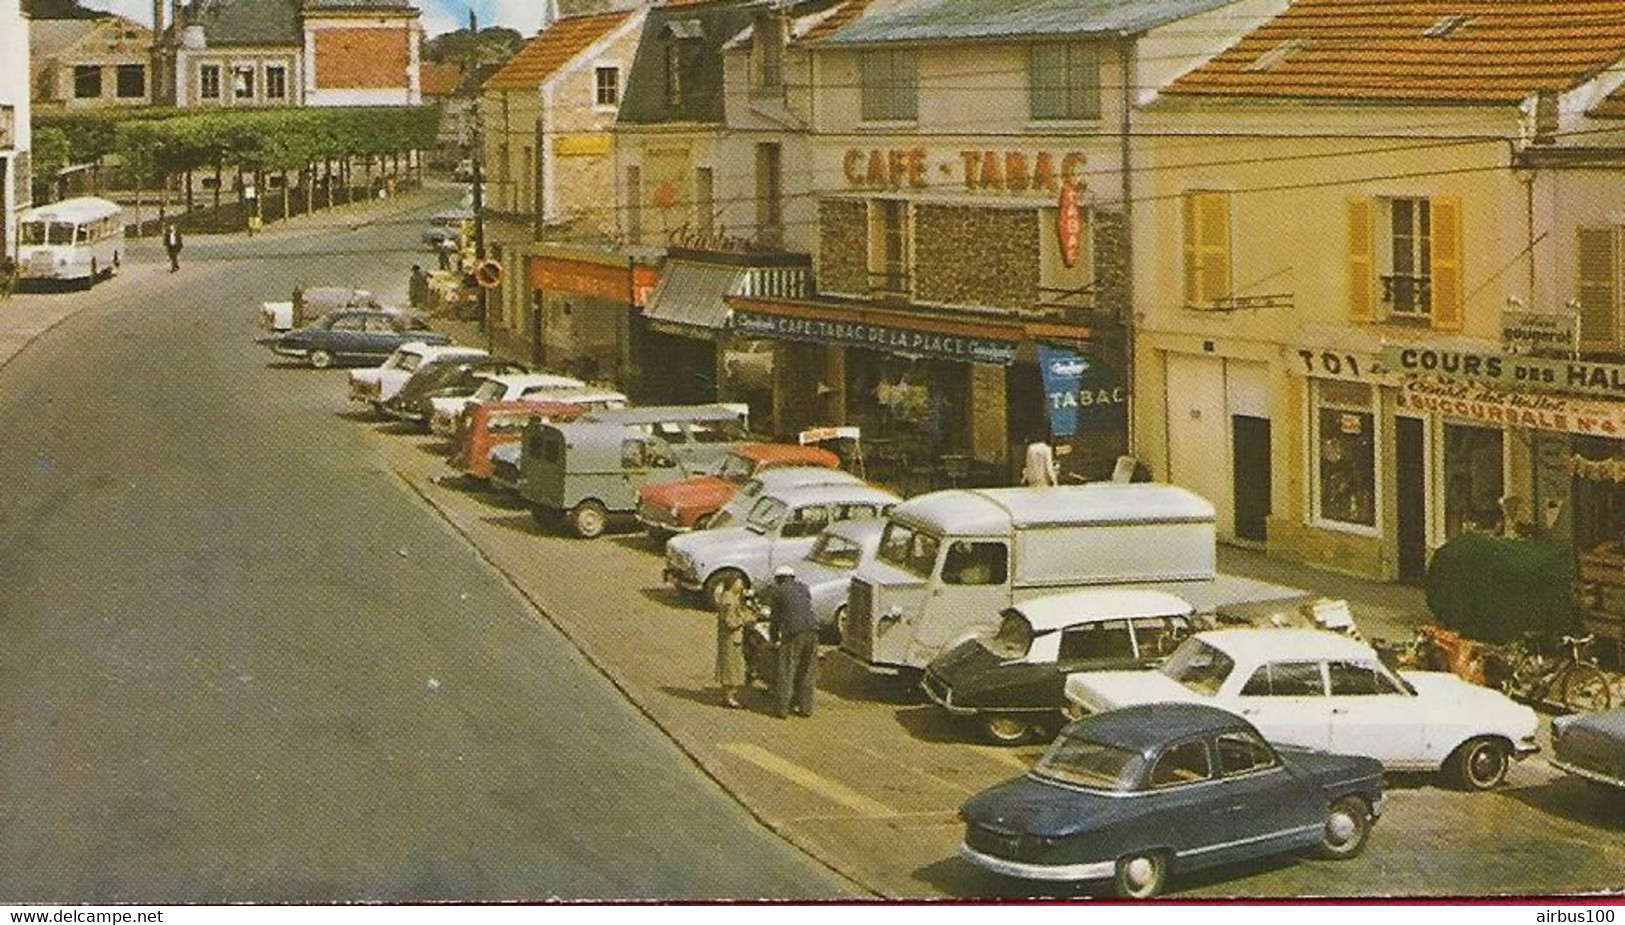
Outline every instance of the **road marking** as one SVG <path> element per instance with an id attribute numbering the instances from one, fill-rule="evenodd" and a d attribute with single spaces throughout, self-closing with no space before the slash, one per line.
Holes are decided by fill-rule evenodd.
<path id="1" fill-rule="evenodd" d="M 1031 762 L 1005 749 L 988 746 L 971 746 L 979 753 L 1015 767 L 1024 772 L 1031 769 Z"/>
<path id="2" fill-rule="evenodd" d="M 726 743 L 721 746 L 723 750 L 828 799 L 863 815 L 881 817 L 898 815 L 891 808 L 833 780 L 824 777 L 751 743 Z"/>

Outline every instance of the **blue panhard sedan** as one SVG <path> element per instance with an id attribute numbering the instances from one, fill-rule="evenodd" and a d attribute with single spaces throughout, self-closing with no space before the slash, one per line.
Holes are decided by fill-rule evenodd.
<path id="1" fill-rule="evenodd" d="M 275 354 L 303 359 L 313 368 L 327 368 L 338 362 L 381 362 L 406 342 L 419 342 L 429 345 L 445 345 L 451 342 L 447 335 L 427 330 L 424 319 L 393 310 L 339 309 L 328 313 L 309 325 L 279 334 L 258 338 L 257 342 L 267 345 Z"/>
<path id="2" fill-rule="evenodd" d="M 1160 894 L 1172 874 L 1278 853 L 1310 851 L 1335 860 L 1358 856 L 1382 807 L 1382 768 L 1374 759 L 1272 747 L 1250 723 L 1229 712 L 1207 705 L 1156 703 L 1092 715 L 1065 728 L 1030 773 L 976 794 L 961 807 L 966 834 L 958 852 L 963 858 L 994 873 L 1023 879 L 1057 881 L 1111 881 L 1118 896 L 1144 898 Z"/>

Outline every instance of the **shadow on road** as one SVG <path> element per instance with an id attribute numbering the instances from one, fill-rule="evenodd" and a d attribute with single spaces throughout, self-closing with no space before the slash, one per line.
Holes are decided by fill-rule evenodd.
<path id="1" fill-rule="evenodd" d="M 1616 789 L 1567 776 L 1544 785 L 1503 791 L 1504 795 L 1534 809 L 1581 824 L 1625 832 L 1625 795 Z"/>
<path id="2" fill-rule="evenodd" d="M 912 737 L 921 741 L 935 743 L 975 743 L 980 741 L 972 723 L 964 718 L 952 716 L 930 704 L 917 704 L 895 710 L 893 715 L 900 727 Z"/>
<path id="3" fill-rule="evenodd" d="M 488 517 L 483 519 L 485 523 L 529 536 L 546 535 L 558 535 L 557 531 L 543 531 L 537 527 L 533 518 L 528 513 Z"/>
<path id="4" fill-rule="evenodd" d="M 915 681 L 903 676 L 874 675 L 866 671 L 838 652 L 829 649 L 821 658 L 818 688 L 845 699 L 900 704 L 916 704 L 924 701 L 924 694 Z"/>
<path id="5" fill-rule="evenodd" d="M 669 586 L 662 585 L 642 588 L 638 592 L 647 600 L 655 604 L 672 608 L 678 608 L 685 611 L 701 611 L 705 609 L 698 607 L 696 601 L 692 599 L 684 592 Z"/>

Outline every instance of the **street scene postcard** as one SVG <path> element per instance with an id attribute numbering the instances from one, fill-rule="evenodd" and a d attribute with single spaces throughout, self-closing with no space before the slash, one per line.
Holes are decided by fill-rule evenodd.
<path id="1" fill-rule="evenodd" d="M 79 923 L 71 909 L 168 906 L 1060 900 L 1147 911 L 1175 902 L 1586 904 L 1564 921 L 1609 922 L 1625 895 L 1625 3 L 1620 0 L 0 0 L 0 903 Z"/>

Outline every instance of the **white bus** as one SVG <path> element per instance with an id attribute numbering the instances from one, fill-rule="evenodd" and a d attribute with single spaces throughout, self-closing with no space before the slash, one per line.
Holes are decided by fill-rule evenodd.
<path id="1" fill-rule="evenodd" d="M 20 215 L 16 259 L 22 280 L 79 280 L 88 288 L 99 278 L 112 275 L 120 267 L 123 231 L 119 217 L 122 210 L 118 204 L 98 197 L 78 197 L 31 208 Z"/>

